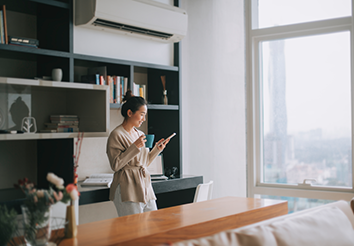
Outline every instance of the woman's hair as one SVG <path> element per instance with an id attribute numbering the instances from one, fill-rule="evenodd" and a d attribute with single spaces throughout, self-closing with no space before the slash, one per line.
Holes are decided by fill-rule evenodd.
<path id="1" fill-rule="evenodd" d="M 138 97 L 133 95 L 131 90 L 127 90 L 126 94 L 125 94 L 123 99 L 123 103 L 121 107 L 121 112 L 122 116 L 126 118 L 127 117 L 127 113 L 129 109 L 134 113 L 139 110 L 141 106 L 147 105 L 147 104 L 146 100 L 142 97 Z"/>

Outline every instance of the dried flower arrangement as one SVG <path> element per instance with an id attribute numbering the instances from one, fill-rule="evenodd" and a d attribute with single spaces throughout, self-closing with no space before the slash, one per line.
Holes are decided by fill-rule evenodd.
<path id="1" fill-rule="evenodd" d="M 79 167 L 78 162 L 79 164 L 79 158 L 81 153 L 81 149 L 84 133 L 85 132 L 79 132 L 78 134 L 77 141 L 75 143 L 75 154 L 73 155 L 74 163 L 74 180 L 73 182 L 76 186 L 78 181 L 77 168 Z"/>

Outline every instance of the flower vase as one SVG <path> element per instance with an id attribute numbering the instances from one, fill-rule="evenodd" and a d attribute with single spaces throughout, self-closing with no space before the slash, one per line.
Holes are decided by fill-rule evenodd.
<path id="1" fill-rule="evenodd" d="M 168 105 L 167 90 L 164 90 L 163 92 L 162 101 L 163 106 L 164 105 Z"/>
<path id="2" fill-rule="evenodd" d="M 69 205 L 68 207 L 67 205 L 66 216 L 66 221 L 65 232 L 65 236 L 68 238 L 75 238 L 77 235 L 77 228 L 75 214 L 75 206 L 73 205 Z"/>
<path id="3" fill-rule="evenodd" d="M 24 238 L 27 245 L 36 246 L 44 246 L 48 244 L 51 234 L 51 217 L 52 209 L 50 205 L 34 206 L 30 206 L 22 205 L 21 208 L 23 216 L 24 234 Z"/>
<path id="4" fill-rule="evenodd" d="M 52 80 L 55 81 L 61 81 L 62 79 L 63 74 L 62 69 L 58 68 L 56 68 L 52 70 Z"/>

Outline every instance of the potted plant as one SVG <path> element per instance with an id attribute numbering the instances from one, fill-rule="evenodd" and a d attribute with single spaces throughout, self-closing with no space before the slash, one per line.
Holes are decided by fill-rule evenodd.
<path id="1" fill-rule="evenodd" d="M 17 218 L 17 213 L 13 208 L 9 210 L 6 205 L 0 205 L 0 246 L 7 245 L 7 244 L 13 236 L 17 229 L 17 223 L 16 216 Z"/>

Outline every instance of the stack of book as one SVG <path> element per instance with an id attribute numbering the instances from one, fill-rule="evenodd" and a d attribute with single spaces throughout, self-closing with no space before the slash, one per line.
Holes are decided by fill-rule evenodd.
<path id="1" fill-rule="evenodd" d="M 100 67 L 92 67 L 88 69 L 88 74 L 81 77 L 81 81 L 85 83 L 89 83 L 99 85 L 108 85 L 110 89 L 110 95 L 109 102 L 118 104 L 122 103 L 122 100 L 129 87 L 128 84 L 129 84 L 128 77 L 113 75 L 107 75 L 107 67 L 104 66 Z"/>
<path id="2" fill-rule="evenodd" d="M 128 78 L 123 76 L 118 76 L 112 75 L 114 76 L 108 75 L 107 78 L 107 84 L 105 85 L 108 85 L 110 89 L 110 103 L 122 103 L 123 98 L 128 88 Z"/>
<path id="3" fill-rule="evenodd" d="M 44 130 L 41 130 L 41 132 L 46 133 L 67 132 L 79 132 L 79 119 L 77 115 L 51 115 L 50 118 L 51 123 L 45 123 L 45 127 L 46 126 Z"/>
<path id="4" fill-rule="evenodd" d="M 30 47 L 34 48 L 38 48 L 39 42 L 37 39 L 23 38 L 21 37 L 9 36 L 8 39 L 9 44 L 14 45 Z"/>
<path id="5" fill-rule="evenodd" d="M 133 83 L 133 94 L 134 96 L 138 96 L 142 97 L 147 100 L 146 93 L 147 95 L 146 90 L 146 85 Z"/>

